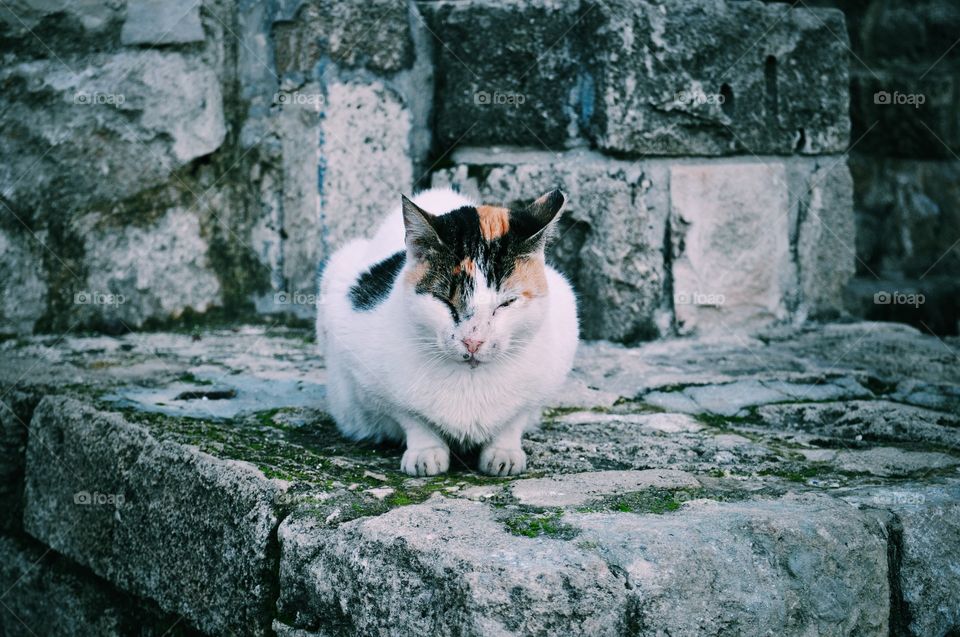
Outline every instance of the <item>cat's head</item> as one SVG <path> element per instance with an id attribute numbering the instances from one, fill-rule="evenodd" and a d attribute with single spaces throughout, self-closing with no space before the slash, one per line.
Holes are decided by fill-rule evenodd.
<path id="1" fill-rule="evenodd" d="M 439 353 L 444 358 L 472 366 L 508 359 L 513 351 L 528 343 L 546 316 L 549 290 L 546 277 L 544 251 L 565 201 L 563 193 L 555 189 L 525 207 L 465 206 L 439 216 L 432 216 L 404 196 L 403 211 L 407 251 L 407 266 L 402 284 L 408 292 L 410 318 L 417 329 L 417 346 L 432 354 Z"/>

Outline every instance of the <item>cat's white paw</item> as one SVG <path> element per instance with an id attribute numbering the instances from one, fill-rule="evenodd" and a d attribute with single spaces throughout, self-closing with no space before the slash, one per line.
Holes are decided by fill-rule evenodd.
<path id="1" fill-rule="evenodd" d="M 401 460 L 401 470 L 412 476 L 431 476 L 446 472 L 449 467 L 449 449 L 437 446 L 422 448 L 408 448 L 404 453 Z"/>
<path id="2" fill-rule="evenodd" d="M 480 454 L 479 467 L 480 471 L 489 475 L 497 476 L 518 475 L 525 471 L 526 461 L 526 454 L 521 448 L 485 447 Z"/>

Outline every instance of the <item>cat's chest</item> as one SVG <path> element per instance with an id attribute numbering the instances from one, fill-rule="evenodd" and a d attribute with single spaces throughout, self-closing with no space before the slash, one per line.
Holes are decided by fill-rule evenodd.
<path id="1" fill-rule="evenodd" d="M 467 369 L 442 372 L 423 379 L 410 396 L 414 403 L 414 408 L 436 424 L 467 429 L 477 429 L 477 435 L 483 436 L 512 418 L 533 398 L 524 381 L 508 371 L 498 373 Z"/>

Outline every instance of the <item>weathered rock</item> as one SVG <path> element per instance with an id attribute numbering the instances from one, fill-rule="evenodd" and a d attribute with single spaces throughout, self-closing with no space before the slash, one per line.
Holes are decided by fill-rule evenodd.
<path id="1" fill-rule="evenodd" d="M 664 515 L 602 514 L 572 514 L 564 518 L 581 531 L 577 541 L 594 544 L 596 552 L 618 572 L 625 573 L 628 598 L 627 623 L 633 634 L 717 634 L 728 631 L 746 635 L 821 633 L 887 635 L 888 623 L 887 545 L 873 519 L 826 496 L 789 497 L 724 504 L 706 500 L 687 502 L 678 513 Z"/>
<path id="2" fill-rule="evenodd" d="M 912 451 L 906 451 L 893 447 L 878 447 L 864 450 L 843 450 L 827 449 L 805 450 L 800 451 L 808 460 L 831 463 L 840 471 L 865 474 L 882 477 L 902 477 L 917 473 L 930 474 L 954 467 L 960 464 L 960 460 L 944 453 Z"/>
<path id="3" fill-rule="evenodd" d="M 34 409 L 40 397 L 34 393 L 3 384 L 2 400 L 0 398 L 0 531 L 19 530 L 21 526 L 23 503 L 24 473 L 24 461 L 28 427 Z"/>
<path id="4" fill-rule="evenodd" d="M 433 178 L 434 186 L 451 185 L 481 200 L 514 204 L 527 203 L 552 187 L 560 187 L 569 197 L 556 242 L 548 256 L 571 280 L 580 300 L 579 307 L 583 335 L 587 338 L 602 338 L 625 342 L 649 339 L 666 332 L 669 321 L 663 296 L 665 281 L 663 246 L 668 210 L 667 170 L 664 164 L 615 161 L 583 150 L 559 154 L 462 149 L 453 154 L 455 168 L 438 171 Z"/>
<path id="5" fill-rule="evenodd" d="M 960 622 L 960 578 L 956 566 L 960 559 L 960 488 L 955 480 L 938 484 L 926 485 L 915 482 L 845 494 L 844 498 L 869 512 L 876 512 L 888 535 L 894 592 L 891 630 L 915 636 L 949 634 Z"/>
<path id="6" fill-rule="evenodd" d="M 674 305 L 678 329 L 682 332 L 730 332 L 754 328 L 787 317 L 785 300 L 792 278 L 788 224 L 789 215 L 785 168 L 781 163 L 675 165 L 670 170 L 672 262 Z"/>
<path id="7" fill-rule="evenodd" d="M 877 401 L 858 401 L 770 405 L 760 407 L 755 411 L 761 421 L 771 427 L 803 430 L 846 440 L 863 440 L 890 442 L 918 441 L 951 447 L 960 443 L 960 418 L 946 413 L 881 400 Z"/>
<path id="8" fill-rule="evenodd" d="M 121 33 L 121 42 L 126 45 L 148 45 L 153 46 L 169 44 L 185 44 L 204 41 L 204 32 L 200 17 L 200 4 L 189 0 L 177 0 L 173 2 L 166 2 L 162 0 L 128 0 L 126 10 L 126 17 Z"/>
<path id="9" fill-rule="evenodd" d="M 248 464 L 216 459 L 189 447 L 159 441 L 147 431 L 116 414 L 96 411 L 74 400 L 47 398 L 38 406 L 31 423 L 27 451 L 24 526 L 29 533 L 57 551 L 86 566 L 120 588 L 156 601 L 162 609 L 185 616 L 192 624 L 207 632 L 241 631 L 250 634 L 264 634 L 269 627 L 274 590 L 270 580 L 276 566 L 272 536 L 279 521 L 274 505 L 282 487 Z"/>
<path id="10" fill-rule="evenodd" d="M 494 2 L 482 0 L 467 2 L 432 2 L 420 4 L 436 42 L 438 88 L 436 138 L 444 150 L 459 144 L 516 144 L 551 151 L 562 150 L 577 134 L 577 122 L 581 115 L 577 110 L 581 78 L 577 49 L 581 20 L 578 4 L 552 0 Z"/>
<path id="11" fill-rule="evenodd" d="M 4 117 L 0 121 L 0 167 L 0 190 L 28 221 L 39 211 L 65 216 L 72 208 L 99 203 L 107 205 L 166 182 L 174 170 L 219 148 L 226 134 L 220 83 L 214 70 L 201 60 L 178 53 L 144 50 L 90 57 L 83 66 L 66 67 L 58 60 L 38 60 L 5 67 L 1 73 Z"/>
<path id="12" fill-rule="evenodd" d="M 602 497 L 612 495 L 620 495 L 652 488 L 671 489 L 700 486 L 699 482 L 689 474 L 680 471 L 666 470 L 650 470 L 646 471 L 603 471 L 565 475 L 548 478 L 522 479 L 511 484 L 510 493 L 520 504 L 539 507 L 578 506 Z"/>
<path id="13" fill-rule="evenodd" d="M 856 234 L 853 210 L 853 184 L 845 159 L 830 157 L 809 176 L 803 188 L 803 197 L 800 204 L 796 244 L 796 260 L 801 298 L 800 312 L 804 315 L 819 317 L 835 317 L 844 310 L 844 288 L 854 275 L 857 253 L 854 238 Z"/>
<path id="14" fill-rule="evenodd" d="M 77 233 L 84 238 L 85 267 L 87 274 L 84 287 L 72 290 L 76 315 L 93 323 L 93 316 L 106 323 L 117 321 L 132 328 L 139 327 L 149 319 L 177 319 L 187 308 L 201 313 L 222 302 L 220 282 L 210 267 L 209 247 L 202 235 L 197 216 L 191 210 L 171 209 L 148 225 L 115 226 L 108 216 L 94 213 L 76 221 Z"/>
<path id="15" fill-rule="evenodd" d="M 315 520 L 290 518 L 281 525 L 279 536 L 282 549 L 280 615 L 298 628 L 330 630 L 336 628 L 370 635 L 403 634 L 463 635 L 584 633 L 614 636 L 622 631 L 625 584 L 598 555 L 563 539 L 516 537 L 488 506 L 462 499 L 453 500 L 436 496 L 423 504 L 399 508 L 384 515 L 347 522 L 335 530 L 326 530 Z M 376 599 L 377 612 L 368 612 L 365 600 Z"/>
<path id="16" fill-rule="evenodd" d="M 313 0 L 296 5 L 296 14 L 289 16 L 279 16 L 272 29 L 277 72 L 281 75 L 297 71 L 311 72 L 317 63 L 325 59 L 344 67 L 363 67 L 383 73 L 395 72 L 411 66 L 414 56 L 414 49 L 408 4 L 400 0 L 350 1 Z"/>
<path id="17" fill-rule="evenodd" d="M 0 334 L 29 334 L 33 332 L 34 324 L 45 310 L 47 293 L 47 283 L 43 276 L 42 248 L 39 244 L 39 240 L 32 238 L 28 232 L 22 231 L 7 232 L 0 227 Z"/>
<path id="18" fill-rule="evenodd" d="M 659 407 L 687 413 L 713 413 L 727 416 L 742 415 L 746 408 L 764 404 L 794 401 L 819 401 L 873 397 L 872 393 L 852 378 L 842 377 L 821 382 L 805 383 L 777 381 L 747 380 L 724 384 L 693 386 L 677 391 L 654 391 L 643 396 L 644 401 Z"/>
<path id="19" fill-rule="evenodd" d="M 835 10 L 797 8 L 775 3 L 666 0 L 662 2 L 618 0 L 586 3 L 582 10 L 588 57 L 586 78 L 592 99 L 581 107 L 596 143 L 605 150 L 641 154 L 680 155 L 828 153 L 844 151 L 849 135 L 847 49 L 846 33 L 842 12 Z M 831 90 L 810 90 L 829 85 Z"/>
<path id="20" fill-rule="evenodd" d="M 854 179 L 857 214 L 857 251 L 866 266 L 878 274 L 897 275 L 908 277 L 960 274 L 960 255 L 949 249 L 956 239 L 955 230 L 960 224 L 960 165 L 954 161 L 906 160 L 855 155 L 849 160 Z M 869 274 L 862 266 L 860 271 Z"/>
<path id="21" fill-rule="evenodd" d="M 0 535 L 0 587 L 3 591 L 0 618 L 0 633 L 7 637 L 34 637 L 44 635 L 120 637 L 136 633 L 145 637 L 183 636 L 197 634 L 179 618 L 162 613 L 151 605 L 118 590 L 91 574 L 83 572 L 68 560 L 31 540 Z"/>
<path id="22" fill-rule="evenodd" d="M 857 145 L 857 152 L 877 156 L 948 160 L 954 159 L 954 149 L 960 141 L 960 117 L 955 106 L 960 95 L 960 85 L 956 80 L 956 71 L 949 71 L 946 66 L 934 68 L 932 64 L 921 68 L 872 71 L 860 69 L 852 77 L 850 113 L 853 130 L 863 138 Z"/>

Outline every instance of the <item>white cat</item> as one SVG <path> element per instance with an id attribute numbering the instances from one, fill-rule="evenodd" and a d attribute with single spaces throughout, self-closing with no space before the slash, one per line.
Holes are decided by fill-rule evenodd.
<path id="1" fill-rule="evenodd" d="M 353 439 L 394 440 L 407 443 L 400 467 L 410 475 L 435 475 L 449 469 L 450 445 L 480 448 L 479 470 L 492 475 L 515 475 L 525 470 L 526 456 L 520 445 L 523 432 L 539 422 L 542 407 L 562 385 L 572 365 L 579 335 L 575 295 L 565 277 L 544 263 L 544 249 L 566 200 L 560 190 L 551 191 L 526 208 L 512 209 L 478 204 L 449 189 L 432 189 L 407 200 L 382 225 L 372 240 L 355 240 L 340 248 L 329 261 L 322 276 L 317 324 L 318 338 L 325 342 L 328 408 L 344 435 Z"/>

